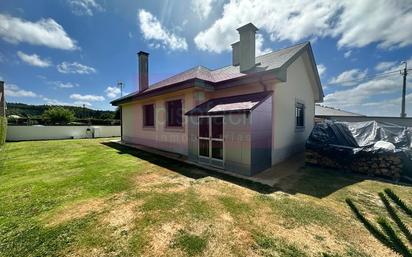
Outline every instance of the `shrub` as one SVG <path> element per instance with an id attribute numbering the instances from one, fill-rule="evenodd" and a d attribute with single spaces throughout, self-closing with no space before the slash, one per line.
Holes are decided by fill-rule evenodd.
<path id="1" fill-rule="evenodd" d="M 400 230 L 404 233 L 405 236 L 412 245 L 412 235 L 411 233 L 402 220 L 401 220 L 396 211 L 390 204 L 388 200 L 383 193 L 379 193 L 379 195 L 389 214 L 393 220 L 398 226 Z"/>
<path id="2" fill-rule="evenodd" d="M 380 230 L 367 220 L 352 201 L 352 200 L 348 198 L 345 200 L 348 205 L 356 217 L 365 227 L 371 234 L 383 244 L 388 247 L 394 250 L 395 250 L 391 242 Z"/>
<path id="3" fill-rule="evenodd" d="M 7 123 L 7 119 L 4 117 L 0 117 L 0 148 L 3 144 L 4 145 L 6 139 Z"/>
<path id="4" fill-rule="evenodd" d="M 400 207 L 403 211 L 411 217 L 412 217 L 412 209 L 410 209 L 395 193 L 390 189 L 388 188 L 384 190 L 387 195 Z"/>
<path id="5" fill-rule="evenodd" d="M 68 109 L 61 107 L 54 107 L 47 110 L 43 113 L 43 120 L 50 124 L 57 125 L 55 124 L 62 125 L 69 123 L 75 119 L 74 112 Z"/>
<path id="6" fill-rule="evenodd" d="M 408 248 L 405 245 L 402 241 L 397 235 L 389 223 L 385 218 L 381 217 L 379 217 L 377 221 L 379 225 L 380 225 L 387 235 L 392 243 L 394 250 L 401 254 L 403 256 L 407 257 L 411 257 L 412 255 Z"/>

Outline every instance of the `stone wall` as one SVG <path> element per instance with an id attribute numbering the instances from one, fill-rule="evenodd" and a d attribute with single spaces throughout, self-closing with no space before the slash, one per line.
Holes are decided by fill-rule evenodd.
<path id="1" fill-rule="evenodd" d="M 344 161 L 339 157 L 332 157 L 310 149 L 306 149 L 305 154 L 305 161 L 307 164 L 330 168 L 362 173 L 374 176 L 375 175 L 390 177 L 394 179 L 399 179 L 404 167 L 404 162 L 401 153 L 363 153 L 353 157 L 350 161 Z"/>

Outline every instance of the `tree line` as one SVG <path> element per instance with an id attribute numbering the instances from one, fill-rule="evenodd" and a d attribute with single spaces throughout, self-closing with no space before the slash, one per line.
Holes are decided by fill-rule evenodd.
<path id="1" fill-rule="evenodd" d="M 120 118 L 120 114 L 119 110 L 114 111 L 102 110 L 95 110 L 84 107 L 68 106 L 46 105 L 34 105 L 19 103 L 8 103 L 7 106 L 6 115 L 9 120 L 9 124 L 19 124 L 24 123 L 28 125 L 42 124 L 49 125 L 62 125 L 71 123 L 82 124 L 105 125 L 116 124 Z"/>

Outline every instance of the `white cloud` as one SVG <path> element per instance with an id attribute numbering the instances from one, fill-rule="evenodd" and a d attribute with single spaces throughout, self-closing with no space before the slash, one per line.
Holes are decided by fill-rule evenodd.
<path id="1" fill-rule="evenodd" d="M 321 64 L 318 64 L 317 67 L 318 73 L 321 78 L 324 74 L 325 74 L 326 70 L 327 69 L 325 65 Z"/>
<path id="2" fill-rule="evenodd" d="M 51 64 L 50 60 L 42 59 L 36 54 L 31 54 L 33 55 L 22 53 L 24 52 L 18 51 L 17 54 L 20 59 L 26 63 L 33 66 L 42 67 L 49 67 Z"/>
<path id="3" fill-rule="evenodd" d="M 63 62 L 57 66 L 57 70 L 61 73 L 65 73 L 65 74 L 69 73 L 86 74 L 96 73 L 96 69 L 95 69 L 92 67 L 88 66 L 75 62 L 71 63 L 67 62 Z"/>
<path id="4" fill-rule="evenodd" d="M 83 106 L 89 106 L 89 107 L 93 105 L 89 102 L 85 101 L 76 101 L 72 104 L 74 105 L 81 106 L 85 105 Z"/>
<path id="5" fill-rule="evenodd" d="M 287 1 L 257 0 L 230 0 L 223 8 L 222 16 L 207 29 L 198 33 L 194 40 L 196 45 L 199 49 L 219 53 L 230 49 L 230 44 L 236 41 L 238 37 L 236 29 L 242 25 L 252 22 L 263 31 L 269 34 L 272 41 L 286 40 L 296 42 L 306 39 L 315 39 L 321 37 L 330 37 L 337 38 L 339 47 L 362 47 L 372 43 L 376 43 L 385 48 L 406 46 L 412 44 L 412 21 L 411 5 L 409 0 L 392 1 L 384 0 L 366 0 L 362 1 L 348 0 L 339 1 L 329 0 L 293 0 Z"/>
<path id="6" fill-rule="evenodd" d="M 11 84 L 5 84 L 5 97 L 28 97 L 32 98 L 37 97 L 39 96 L 35 93 L 31 91 L 20 89 L 17 85 Z"/>
<path id="7" fill-rule="evenodd" d="M 84 106 L 82 105 L 88 106 L 92 106 L 92 104 L 88 102 L 80 101 L 70 102 L 66 102 L 55 99 L 52 99 L 45 97 L 44 96 L 43 101 L 45 101 L 47 105 L 53 105 L 70 106 Z"/>
<path id="8" fill-rule="evenodd" d="M 344 57 L 347 58 L 349 58 L 352 54 L 352 50 L 348 50 L 350 51 L 346 51 L 344 54 Z"/>
<path id="9" fill-rule="evenodd" d="M 55 99 L 51 99 L 46 97 L 43 97 L 43 101 L 45 101 L 47 105 L 55 105 L 68 106 L 72 105 L 72 104 Z"/>
<path id="10" fill-rule="evenodd" d="M 375 70 L 379 71 L 383 71 L 394 67 L 397 62 L 387 61 L 383 62 L 378 63 L 375 67 Z"/>
<path id="11" fill-rule="evenodd" d="M 138 12 L 138 17 L 140 25 L 140 29 L 143 34 L 144 39 L 148 40 L 152 40 L 157 42 L 163 46 L 161 47 L 167 48 L 173 50 L 187 50 L 188 46 L 185 38 L 178 36 L 164 28 L 157 18 L 147 11 L 141 8 Z"/>
<path id="12" fill-rule="evenodd" d="M 85 101 L 89 102 L 98 101 L 103 101 L 106 99 L 102 96 L 94 95 L 86 95 L 76 94 L 72 94 L 71 93 L 70 98 L 77 101 Z"/>
<path id="13" fill-rule="evenodd" d="M 93 11 L 95 10 L 100 11 L 104 11 L 103 7 L 100 5 L 94 0 L 68 0 L 68 2 L 72 9 L 72 12 L 76 15 L 82 15 L 93 16 Z"/>
<path id="14" fill-rule="evenodd" d="M 358 84 L 355 86 L 348 89 L 340 90 L 336 91 L 325 96 L 324 100 L 324 104 L 330 106 L 348 110 L 369 115 L 375 115 L 380 116 L 384 115 L 399 116 L 400 110 L 400 98 L 402 87 L 402 76 L 398 73 L 392 73 L 384 76 L 376 77 L 368 81 Z M 412 95 L 410 92 L 407 96 L 406 103 L 407 113 L 412 114 Z M 412 90 L 412 77 L 407 80 L 408 90 Z M 392 70 L 394 68 L 389 66 L 388 70 L 384 70 L 381 72 L 386 73 Z M 408 63 L 412 63 L 412 59 L 410 59 Z"/>
<path id="15" fill-rule="evenodd" d="M 337 84 L 345 86 L 351 86 L 357 84 L 363 79 L 367 76 L 367 70 L 362 71 L 358 69 L 352 69 L 343 72 L 339 75 L 337 77 L 333 77 L 329 82 L 329 84 Z"/>
<path id="16" fill-rule="evenodd" d="M 365 0 L 361 1 L 351 0 L 342 1 L 342 12 L 332 34 L 339 37 L 338 46 L 355 47 L 363 47 L 371 43 L 378 43 L 380 48 L 403 47 L 412 44 L 412 14 L 411 9 L 412 5 L 410 0 L 401 0 L 397 1 L 383 0 Z"/>
<path id="17" fill-rule="evenodd" d="M 191 7 L 195 14 L 196 14 L 202 19 L 204 19 L 208 17 L 212 9 L 212 4 L 217 0 L 192 0 L 191 3 Z"/>
<path id="18" fill-rule="evenodd" d="M 78 48 L 76 45 L 76 41 L 70 38 L 65 31 L 62 26 L 52 19 L 41 19 L 36 22 L 27 21 L 19 18 L 10 16 L 8 15 L 0 14 L 0 37 L 7 42 L 15 44 L 22 43 L 27 43 L 35 45 L 41 45 L 53 48 L 68 50 L 74 50 Z"/>
<path id="19" fill-rule="evenodd" d="M 71 88 L 78 87 L 79 87 L 79 84 L 70 82 L 55 81 L 51 81 L 51 82 L 48 83 L 54 85 L 58 88 L 65 89 Z"/>
<path id="20" fill-rule="evenodd" d="M 268 48 L 263 48 L 264 39 L 262 35 L 260 34 L 256 34 L 256 47 L 255 45 L 256 51 L 256 56 L 258 56 L 272 52 L 272 49 Z"/>
<path id="21" fill-rule="evenodd" d="M 108 86 L 105 91 L 105 92 L 107 96 L 107 97 L 112 98 L 116 98 L 121 92 L 120 88 L 116 87 L 114 87 Z"/>

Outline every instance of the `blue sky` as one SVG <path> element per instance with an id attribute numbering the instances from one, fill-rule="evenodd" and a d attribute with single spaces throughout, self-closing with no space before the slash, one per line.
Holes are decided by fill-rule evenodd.
<path id="1" fill-rule="evenodd" d="M 399 115 L 402 78 L 396 71 L 400 69 L 400 61 L 407 60 L 412 69 L 412 0 L 389 1 L 382 0 L 344 1 L 322 0 L 257 1 L 247 0 L 128 1 L 78 0 L 33 1 L 3 0 L 0 4 L 0 79 L 5 80 L 7 101 L 40 104 L 57 104 L 86 105 L 96 109 L 113 109 L 109 102 L 120 95 L 119 89 L 115 86 L 118 80 L 125 83 L 124 92 L 128 93 L 137 90 L 136 80 L 137 70 L 136 53 L 141 50 L 149 52 L 149 78 L 152 83 L 197 65 L 202 65 L 212 69 L 231 64 L 230 44 L 238 40 L 237 27 L 252 21 L 259 28 L 257 40 L 257 52 L 261 54 L 307 40 L 311 41 L 325 93 L 325 105 L 370 115 Z M 412 117 L 412 75 L 408 78 L 407 111 Z M 373 75 L 390 72 L 386 75 L 377 77 Z"/>

